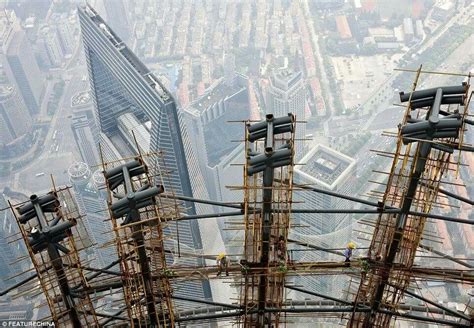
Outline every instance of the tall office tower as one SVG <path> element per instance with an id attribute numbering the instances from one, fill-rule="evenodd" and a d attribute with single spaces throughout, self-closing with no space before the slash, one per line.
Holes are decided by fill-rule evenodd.
<path id="1" fill-rule="evenodd" d="M 247 76 L 233 73 L 216 81 L 203 95 L 191 103 L 189 107 L 184 110 L 186 124 L 192 136 L 192 144 L 194 148 L 201 173 L 205 177 L 204 181 L 210 197 L 217 200 L 233 202 L 240 202 L 243 196 L 238 192 L 230 192 L 226 186 L 243 184 L 241 166 L 232 166 L 231 163 L 242 163 L 244 159 L 243 147 L 233 141 L 242 139 L 243 125 L 235 122 L 248 119 L 250 115 L 249 107 L 248 80 Z M 224 241 L 236 236 L 235 231 L 225 230 L 224 221 L 219 219 L 219 224 Z M 227 249 L 229 253 L 238 253 L 231 250 Z M 223 208 L 215 208 L 214 211 L 219 211 Z"/>
<path id="2" fill-rule="evenodd" d="M 8 144 L 28 133 L 32 131 L 32 120 L 27 108 L 17 91 L 12 86 L 6 85 L 0 85 L 0 144 Z"/>
<path id="3" fill-rule="evenodd" d="M 242 138 L 242 125 L 237 123 L 229 123 L 229 121 L 242 121 L 248 119 L 250 115 L 249 106 L 248 81 L 248 77 L 233 72 L 230 76 L 224 77 L 215 82 L 202 96 L 193 101 L 189 107 L 185 109 L 186 124 L 193 136 L 192 141 L 197 153 L 198 162 L 203 173 L 206 177 L 205 181 L 210 194 L 215 199 L 221 199 L 220 194 L 221 189 L 225 187 L 219 180 L 216 169 L 224 158 L 226 158 L 238 145 L 234 141 Z M 241 174 L 236 177 L 240 178 Z"/>
<path id="4" fill-rule="evenodd" d="M 27 252 L 22 241 L 12 243 L 11 241 L 18 239 L 14 235 L 20 231 L 12 212 L 8 210 L 0 211 L 0 263 L 3 263 L 0 267 L 0 288 L 3 289 L 12 285 L 22 278 L 19 277 L 8 280 L 8 278 L 12 278 L 22 272 L 21 262 L 17 261 L 20 257 L 27 255 Z M 8 208 L 9 206 L 3 193 L 0 190 L 0 208 Z"/>
<path id="5" fill-rule="evenodd" d="M 64 53 L 60 44 L 58 35 L 55 27 L 44 25 L 39 28 L 38 33 L 37 45 L 41 60 L 46 66 L 51 67 L 60 67 L 64 59 Z"/>
<path id="6" fill-rule="evenodd" d="M 267 106 L 266 104 L 267 113 L 272 113 L 277 117 L 284 116 L 290 113 L 295 114 L 297 121 L 304 121 L 305 119 L 306 90 L 302 72 L 294 72 L 288 69 L 279 69 L 274 71 L 270 79 L 270 84 L 267 93 Z M 297 125 L 296 134 L 295 153 L 297 161 L 304 156 L 304 139 L 306 134 L 305 123 L 301 123 Z"/>
<path id="7" fill-rule="evenodd" d="M 129 42 L 131 35 L 130 25 L 127 13 L 127 9 L 123 0 L 103 0 L 106 13 L 107 20 L 110 26 L 117 35 L 125 42 Z"/>
<path id="8" fill-rule="evenodd" d="M 188 166 L 183 139 L 186 135 L 181 128 L 175 102 L 170 93 L 164 88 L 160 82 L 107 25 L 104 21 L 89 5 L 78 10 L 95 109 L 95 114 L 104 144 L 118 140 L 127 147 L 119 127 L 119 122 L 123 128 L 129 122 L 135 120 L 146 127 L 140 130 L 149 141 L 148 150 L 152 153 L 162 152 L 158 159 L 158 166 L 163 168 L 165 175 L 162 180 L 166 191 L 193 197 L 192 181 L 203 177 L 193 173 L 197 165 Z M 202 249 L 202 244 L 199 225 L 196 221 L 180 221 L 178 225 L 180 242 L 193 250 Z M 192 294 L 196 297 L 210 297 L 209 282 L 186 282 L 187 294 Z M 185 205 L 189 208 L 188 213 L 193 214 L 197 211 L 193 203 Z M 152 169 L 157 165 L 151 165 Z"/>
<path id="9" fill-rule="evenodd" d="M 97 246 L 93 247 L 96 257 L 95 262 L 100 268 L 117 259 L 115 247 L 111 242 L 113 239 L 112 227 L 110 220 L 106 220 L 104 213 L 107 213 L 107 194 L 105 188 L 105 178 L 99 169 L 92 174 L 88 165 L 82 162 L 72 163 L 68 170 L 69 179 L 74 189 L 77 203 L 82 215 L 85 215 L 82 221 L 92 242 Z"/>
<path id="10" fill-rule="evenodd" d="M 3 65 L 10 83 L 12 83 L 20 93 L 31 115 L 38 113 L 41 96 L 44 83 L 43 78 L 35 58 L 33 51 L 24 31 L 19 26 L 15 26 L 3 46 Z"/>
<path id="11" fill-rule="evenodd" d="M 349 195 L 356 191 L 353 189 L 355 176 L 354 175 L 356 164 L 355 160 L 328 147 L 319 144 L 312 148 L 301 160 L 305 165 L 295 168 L 294 173 L 294 184 L 308 185 L 330 191 Z M 313 244 L 331 249 L 344 247 L 350 240 L 352 229 L 352 216 L 345 214 L 336 214 L 320 213 L 302 214 L 294 214 L 294 222 L 299 226 L 294 229 L 291 237 Z M 346 209 L 353 208 L 354 204 L 347 200 L 311 191 L 295 191 L 292 198 L 295 202 L 294 208 L 309 209 Z M 310 290 L 325 292 L 331 292 L 331 287 L 336 281 L 330 277 L 319 278 L 305 277 L 299 282 Z M 313 261 L 327 260 L 333 255 L 325 252 L 295 252 L 294 256 L 296 260 Z"/>
<path id="12" fill-rule="evenodd" d="M 48 20 L 50 26 L 55 26 L 62 52 L 66 55 L 71 55 L 74 50 L 75 44 L 75 40 L 73 32 L 73 28 L 70 21 L 68 19 L 67 14 L 64 13 L 62 14 L 55 13 L 50 16 L 49 22 Z"/>
<path id="13" fill-rule="evenodd" d="M 100 161 L 100 156 L 97 149 L 96 144 L 96 140 L 98 133 L 96 129 L 93 115 L 92 110 L 87 110 L 78 115 L 73 117 L 71 126 L 72 130 L 76 143 L 81 155 L 82 161 L 90 166 L 96 166 Z"/>

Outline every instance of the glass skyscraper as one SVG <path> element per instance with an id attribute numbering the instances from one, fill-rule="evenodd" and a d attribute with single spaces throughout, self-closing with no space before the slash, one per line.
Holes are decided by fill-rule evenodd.
<path id="1" fill-rule="evenodd" d="M 162 172 L 166 170 L 166 176 L 163 180 L 165 191 L 170 191 L 187 196 L 193 196 L 180 123 L 175 102 L 171 95 L 154 75 L 132 52 L 91 7 L 87 6 L 78 9 L 84 47 L 95 108 L 95 117 L 100 131 L 107 137 L 113 138 L 120 135 L 118 118 L 125 113 L 131 113 L 140 122 L 149 125 L 150 138 L 149 149 L 150 153 L 162 152 L 153 164 L 162 167 Z M 197 221 L 179 221 L 178 226 L 180 243 L 196 250 L 202 249 L 202 244 L 199 228 Z M 202 298 L 210 298 L 210 288 L 207 282 L 202 283 L 194 282 L 186 285 L 186 293 Z M 195 214 L 196 210 L 191 202 L 185 206 L 189 209 L 187 214 Z"/>
<path id="2" fill-rule="evenodd" d="M 13 84 L 20 93 L 31 115 L 38 114 L 40 107 L 41 97 L 43 86 L 43 78 L 35 58 L 30 44 L 25 33 L 20 26 L 15 25 L 9 35 L 3 47 L 3 65 L 7 76 L 11 84 Z"/>
<path id="3" fill-rule="evenodd" d="M 289 113 L 293 113 L 296 117 L 297 122 L 305 121 L 306 91 L 305 84 L 302 72 L 295 72 L 287 68 L 274 70 L 270 79 L 270 85 L 267 94 L 267 113 L 272 113 L 276 117 L 286 116 Z M 296 160 L 300 160 L 305 155 L 305 143 L 304 141 L 306 133 L 305 123 L 297 124 L 296 132 L 295 151 Z"/>

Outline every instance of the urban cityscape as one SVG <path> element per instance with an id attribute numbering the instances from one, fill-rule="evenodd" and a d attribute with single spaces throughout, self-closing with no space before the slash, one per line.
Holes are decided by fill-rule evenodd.
<path id="1" fill-rule="evenodd" d="M 7 0 L 0 2 L 0 257 L 0 322 L 5 326 L 34 325 L 68 327 L 468 327 L 474 326 L 474 140 L 470 80 L 474 73 L 474 2 L 470 0 L 402 0 L 397 2 L 370 0 Z"/>

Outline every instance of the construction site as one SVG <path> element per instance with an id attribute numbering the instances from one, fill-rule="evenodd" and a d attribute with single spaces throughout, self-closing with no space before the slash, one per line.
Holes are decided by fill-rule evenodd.
<path id="1" fill-rule="evenodd" d="M 435 238 L 426 227 L 437 220 L 472 226 L 473 220 L 436 214 L 432 210 L 450 198 L 471 207 L 474 201 L 451 191 L 463 162 L 463 153 L 474 151 L 473 145 L 464 141 L 474 122 L 470 109 L 470 74 L 457 74 L 466 78 L 462 84 L 426 89 L 417 88 L 420 75 L 448 73 L 426 72 L 421 68 L 404 73 L 414 76 L 413 88 L 399 94 L 404 113 L 398 129 L 383 133 L 395 139 L 396 148 L 389 151 L 373 151 L 379 156 L 391 158 L 391 170 L 382 172 L 384 179 L 375 182 L 378 199 L 373 200 L 294 182 L 294 170 L 305 163 L 296 163 L 294 150 L 298 126 L 302 124 L 293 113 L 278 118 L 269 113 L 262 121 L 229 122 L 242 125 L 245 163 L 234 163 L 242 168 L 242 185 L 226 186 L 242 193 L 243 199 L 235 203 L 187 197 L 168 187 L 170 175 L 162 152 L 142 152 L 136 140 L 136 156 L 118 161 L 97 163 L 103 177 L 102 189 L 107 193 L 107 210 L 99 213 L 111 226 L 112 241 L 105 246 L 91 243 L 71 186 L 57 186 L 52 175 L 50 193 L 31 196 L 28 201 L 18 203 L 13 200 L 1 211 L 11 211 L 15 216 L 20 232 L 10 236 L 9 243 L 24 242 L 29 255 L 17 260 L 29 262 L 31 269 L 22 273 L 19 282 L 0 294 L 15 297 L 41 294 L 50 314 L 42 319 L 60 327 L 313 327 L 318 325 L 356 327 L 413 327 L 439 327 L 474 327 L 474 294 L 468 294 L 464 307 L 453 308 L 423 296 L 420 286 L 425 283 L 446 282 L 463 286 L 462 290 L 474 292 L 474 268 L 468 261 L 434 249 L 429 241 Z M 360 215 L 357 231 L 337 249 L 295 238 L 291 231 L 302 224 L 293 220 L 296 214 L 315 215 L 319 213 Z M 222 222 L 226 229 L 236 234 L 239 244 L 215 254 L 202 254 L 180 245 L 180 223 L 192 220 L 213 220 Z M 301 208 L 300 202 L 293 200 L 298 193 L 316 193 L 355 204 L 346 208 Z M 343 290 L 329 295 L 301 287 L 297 278 L 306 277 L 316 280 L 339 276 L 345 281 Z M 186 294 L 186 283 L 209 281 L 212 290 L 220 290 L 224 296 L 218 299 L 200 299 Z M 111 247 L 117 255 L 104 266 L 97 266 L 84 255 L 93 247 Z M 190 215 L 185 211 L 192 204 L 224 209 L 218 212 Z M 319 252 L 329 255 L 318 261 L 307 261 L 297 253 Z M 331 163 L 323 159 L 316 163 L 331 168 Z"/>

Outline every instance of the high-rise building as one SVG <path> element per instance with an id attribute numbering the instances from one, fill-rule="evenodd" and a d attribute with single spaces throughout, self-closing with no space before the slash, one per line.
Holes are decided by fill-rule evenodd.
<path id="1" fill-rule="evenodd" d="M 27 108 L 17 91 L 12 86 L 6 85 L 0 85 L 0 144 L 8 144 L 28 133 L 32 131 L 32 120 Z"/>
<path id="2" fill-rule="evenodd" d="M 232 72 L 231 76 L 224 77 L 217 81 L 210 87 L 206 91 L 203 95 L 195 100 L 191 104 L 185 111 L 186 124 L 189 130 L 193 134 L 192 142 L 196 152 L 201 171 L 206 177 L 205 181 L 210 195 L 216 199 L 220 199 L 220 189 L 225 188 L 218 180 L 216 170 L 220 162 L 226 158 L 237 146 L 235 140 L 241 139 L 243 133 L 242 125 L 236 122 L 248 119 L 250 115 L 249 107 L 248 80 L 246 76 Z"/>
<path id="3" fill-rule="evenodd" d="M 309 151 L 302 159 L 303 165 L 295 168 L 294 173 L 294 182 L 298 184 L 314 186 L 318 188 L 343 194 L 351 194 L 354 187 L 354 175 L 356 164 L 354 159 L 331 148 L 320 144 L 318 144 Z M 318 235 L 329 233 L 340 229 L 346 215 L 337 215 L 321 213 L 313 213 L 311 214 L 298 214 L 298 218 L 308 224 L 308 228 L 298 228 L 298 231 Z M 303 202 L 301 206 L 309 209 L 322 208 L 332 209 L 335 208 L 339 209 L 349 207 L 351 203 L 346 200 L 320 193 L 304 192 L 296 192 L 294 198 Z"/>
<path id="4" fill-rule="evenodd" d="M 37 44 L 39 53 L 42 60 L 47 66 L 54 67 L 60 67 L 64 59 L 64 53 L 60 44 L 58 34 L 56 29 L 52 26 L 45 25 L 40 27 L 38 31 L 38 38 L 36 44 Z"/>
<path id="5" fill-rule="evenodd" d="M 38 114 L 44 82 L 29 41 L 26 36 L 25 32 L 19 26 L 15 26 L 3 46 L 3 65 L 10 83 L 13 84 L 20 93 L 30 113 L 30 114 Z"/>
<path id="6" fill-rule="evenodd" d="M 16 239 L 15 234 L 19 233 L 19 229 L 13 213 L 9 210 L 0 211 L 0 246 L 2 251 L 0 253 L 0 260 L 2 264 L 0 267 L 0 288 L 3 289 L 12 285 L 20 279 L 19 277 L 13 278 L 21 273 L 23 268 L 21 266 L 22 261 L 18 261 L 19 258 L 27 254 L 26 249 L 22 241 L 13 243 L 10 242 Z M 3 193 L 0 190 L 0 208 L 7 208 L 9 206 Z"/>
<path id="7" fill-rule="evenodd" d="M 185 146 L 183 139 L 187 136 L 180 124 L 180 120 L 174 99 L 157 78 L 132 52 L 116 34 L 109 28 L 105 22 L 89 5 L 78 10 L 95 109 L 95 115 L 100 132 L 104 145 L 118 140 L 126 147 L 123 136 L 123 128 L 127 128 L 128 123 L 137 121 L 144 126 L 140 131 L 145 138 L 148 132 L 149 143 L 148 150 L 152 153 L 163 153 L 151 167 L 162 167 L 167 176 L 162 179 L 166 191 L 193 197 L 193 185 L 198 185 L 197 180 L 201 175 L 193 173 L 198 165 L 188 165 Z M 180 243 L 194 250 L 202 249 L 202 243 L 198 221 L 182 221 L 178 223 Z M 211 296 L 208 282 L 186 282 L 186 292 L 195 296 L 207 298 Z M 189 215 L 196 213 L 196 208 L 192 203 L 187 205 Z M 204 186 L 203 180 L 199 185 Z"/>
<path id="8" fill-rule="evenodd" d="M 96 145 L 96 140 L 98 133 L 95 128 L 95 124 L 92 112 L 91 110 L 87 110 L 79 115 L 74 116 L 72 122 L 71 126 L 74 137 L 76 141 L 77 146 L 81 155 L 82 161 L 90 166 L 94 166 L 100 163 L 100 157 Z"/>
<path id="9" fill-rule="evenodd" d="M 354 193 L 356 160 L 328 147 L 318 144 L 309 151 L 300 161 L 306 164 L 294 169 L 294 183 L 302 185 L 311 186 L 325 190 L 349 195 Z M 352 217 L 347 214 L 309 213 L 293 214 L 297 226 L 289 237 L 330 249 L 341 248 L 350 240 L 352 229 Z M 303 209 L 350 209 L 355 205 L 347 200 L 316 192 L 298 190 L 293 193 L 294 208 Z M 305 277 L 300 279 L 299 283 L 311 290 L 322 292 L 331 292 L 331 288 L 337 281 L 331 277 L 318 278 L 312 277 Z M 314 251 L 315 252 L 295 252 L 294 256 L 295 260 L 314 261 L 327 260 L 331 257 L 335 257 L 331 253 Z"/>
<path id="10" fill-rule="evenodd" d="M 115 247 L 111 242 L 113 238 L 112 226 L 109 220 L 105 220 L 104 215 L 108 211 L 106 202 L 107 196 L 105 189 L 105 178 L 99 169 L 92 174 L 89 167 L 86 163 L 78 162 L 73 164 L 68 168 L 69 179 L 74 189 L 77 203 L 82 214 L 85 215 L 82 220 L 90 239 L 96 246 L 94 248 L 95 254 L 95 258 L 94 262 L 99 266 L 105 266 L 117 258 Z"/>
<path id="11" fill-rule="evenodd" d="M 294 72 L 286 68 L 284 69 L 279 69 L 274 71 L 270 79 L 270 84 L 267 91 L 266 108 L 267 113 L 272 113 L 276 117 L 286 116 L 289 113 L 293 113 L 296 117 L 296 121 L 304 121 L 305 119 L 306 89 L 302 72 Z M 296 141 L 295 145 L 296 159 L 300 160 L 304 153 L 305 124 L 299 123 L 296 132 Z"/>
<path id="12" fill-rule="evenodd" d="M 73 32 L 73 28 L 66 14 L 61 14 L 55 13 L 50 16 L 49 22 L 50 26 L 54 26 L 56 28 L 59 41 L 62 50 L 65 55 L 71 55 L 74 49 L 75 45 L 75 40 Z"/>

